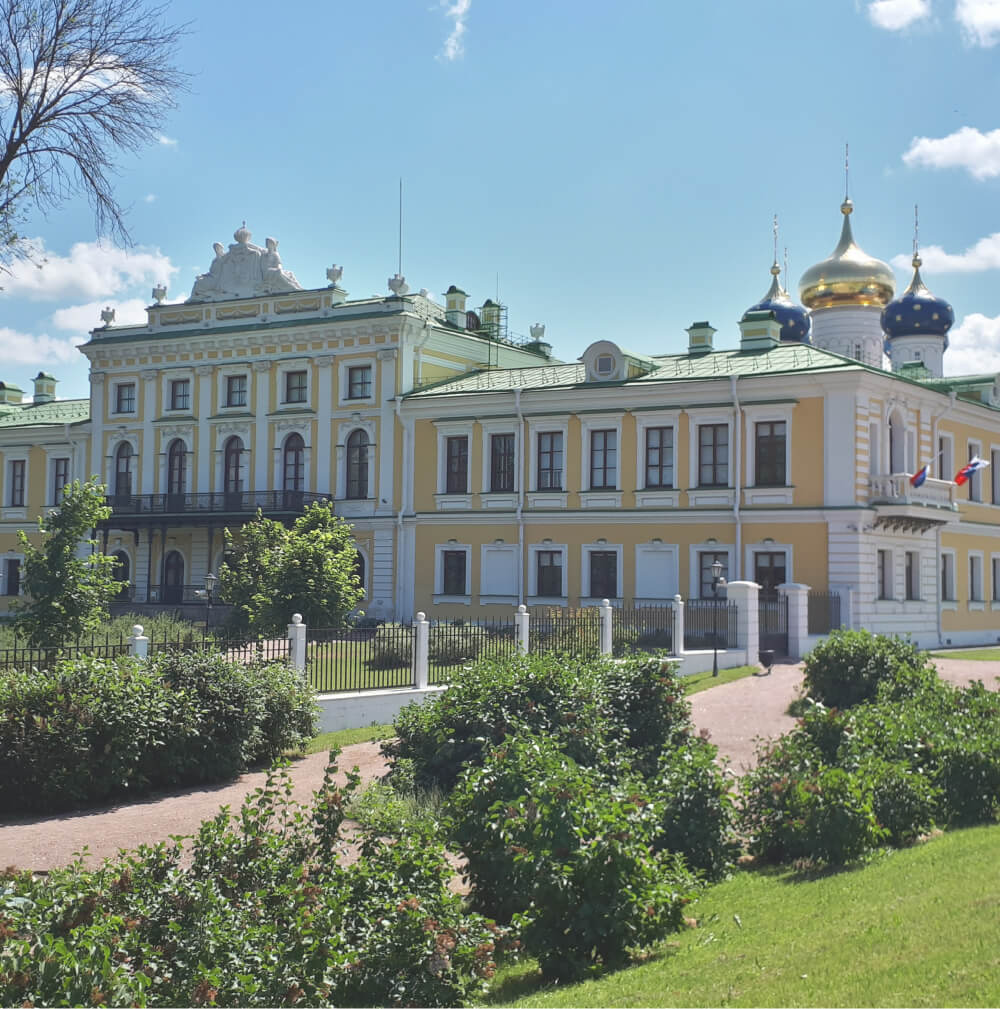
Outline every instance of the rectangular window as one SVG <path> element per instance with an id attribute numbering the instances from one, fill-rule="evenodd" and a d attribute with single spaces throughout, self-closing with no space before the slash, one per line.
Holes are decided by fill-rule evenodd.
<path id="1" fill-rule="evenodd" d="M 538 434 L 538 461 L 537 490 L 563 490 L 563 432 L 543 432 Z"/>
<path id="2" fill-rule="evenodd" d="M 974 502 L 982 502 L 982 471 L 979 470 L 970 475 L 968 482 L 968 500 Z M 968 457 L 969 461 L 978 456 L 981 450 L 980 445 L 974 442 L 968 442 Z"/>
<path id="3" fill-rule="evenodd" d="M 307 403 L 307 391 L 308 374 L 305 370 L 285 372 L 285 403 Z"/>
<path id="4" fill-rule="evenodd" d="M 920 593 L 919 582 L 920 572 L 919 553 L 912 551 L 907 551 L 905 555 L 905 598 L 909 601 L 920 600 Z"/>
<path id="5" fill-rule="evenodd" d="M 993 504 L 1000 505 L 1000 450 L 993 450 L 991 453 L 991 464 L 990 468 L 992 493 L 991 498 Z"/>
<path id="6" fill-rule="evenodd" d="M 468 436 L 447 437 L 446 446 L 446 493 L 453 494 L 468 494 Z"/>
<path id="7" fill-rule="evenodd" d="M 70 462 L 69 458 L 63 457 L 53 459 L 53 478 L 52 482 L 53 494 L 53 504 L 59 504 L 64 489 L 69 481 L 69 466 Z"/>
<path id="8" fill-rule="evenodd" d="M 878 599 L 883 600 L 892 599 L 892 569 L 890 553 L 886 550 L 877 550 L 877 580 Z"/>
<path id="9" fill-rule="evenodd" d="M 617 432 L 613 430 L 591 431 L 590 456 L 590 488 L 595 489 L 614 489 L 617 485 Z"/>
<path id="10" fill-rule="evenodd" d="M 175 411 L 186 410 L 190 409 L 190 379 L 177 379 L 170 382 L 170 409 Z"/>
<path id="11" fill-rule="evenodd" d="M 372 367 L 369 365 L 350 367 L 348 371 L 348 399 L 366 399 L 371 397 Z"/>
<path id="12" fill-rule="evenodd" d="M 462 596 L 467 594 L 466 572 L 467 566 L 467 553 L 463 550 L 445 550 L 442 555 L 443 571 L 442 590 L 444 595 Z"/>
<path id="13" fill-rule="evenodd" d="M 724 579 L 728 578 L 728 553 L 722 552 L 705 551 L 699 553 L 699 574 L 700 578 L 699 593 L 701 598 L 713 598 L 713 585 L 714 577 L 712 565 L 717 561 L 721 564 L 720 578 Z"/>
<path id="14" fill-rule="evenodd" d="M 645 458 L 645 488 L 673 488 L 673 452 L 674 446 L 673 439 L 674 433 L 672 427 L 659 427 L 646 429 Z"/>
<path id="15" fill-rule="evenodd" d="M 15 460 L 10 463 L 9 476 L 10 474 L 9 503 L 10 507 L 23 507 L 25 503 L 25 486 L 26 464 L 25 460 Z"/>
<path id="16" fill-rule="evenodd" d="M 952 449 L 952 441 L 950 437 L 939 436 L 938 441 L 938 475 L 940 479 L 949 481 L 953 480 L 955 473 L 953 466 Z"/>
<path id="17" fill-rule="evenodd" d="M 245 407 L 247 404 L 247 375 L 232 375 L 226 377 L 226 407 Z"/>
<path id="18" fill-rule="evenodd" d="M 982 557 L 970 554 L 969 559 L 969 601 L 981 602 L 983 599 L 982 576 Z"/>
<path id="19" fill-rule="evenodd" d="M 760 595 L 777 596 L 777 586 L 786 583 L 786 556 L 783 552 L 755 552 L 754 557 L 754 579 L 760 587 Z"/>
<path id="20" fill-rule="evenodd" d="M 495 492 L 513 492 L 515 488 L 514 480 L 515 460 L 515 439 L 513 433 L 491 435 L 491 452 L 490 491 Z"/>
<path id="21" fill-rule="evenodd" d="M 755 457 L 755 482 L 757 486 L 786 486 L 786 421 L 777 422 L 761 422 L 756 424 Z"/>
<path id="22" fill-rule="evenodd" d="M 115 413 L 134 413 L 136 409 L 136 388 L 135 383 L 124 383 L 116 385 L 116 398 Z"/>
<path id="23" fill-rule="evenodd" d="M 992 602 L 1000 602 L 1000 557 L 994 557 L 992 560 Z"/>
<path id="24" fill-rule="evenodd" d="M 589 556 L 590 566 L 590 597 L 601 599 L 606 598 L 611 599 L 616 597 L 618 593 L 617 564 L 617 553 L 613 551 L 591 551 Z"/>
<path id="25" fill-rule="evenodd" d="M 954 554 L 941 554 L 941 597 L 942 601 L 955 601 L 954 559 Z"/>
<path id="26" fill-rule="evenodd" d="M 20 581 L 21 583 L 20 571 L 21 563 L 20 559 L 5 559 L 4 582 L 3 591 L 6 596 L 16 596 L 20 594 Z"/>
<path id="27" fill-rule="evenodd" d="M 728 469 L 729 436 L 727 424 L 699 425 L 699 487 L 727 487 L 729 483 Z"/>
<path id="28" fill-rule="evenodd" d="M 537 593 L 538 597 L 555 598 L 562 597 L 563 593 L 562 582 L 562 552 L 554 550 L 541 550 L 536 553 Z"/>

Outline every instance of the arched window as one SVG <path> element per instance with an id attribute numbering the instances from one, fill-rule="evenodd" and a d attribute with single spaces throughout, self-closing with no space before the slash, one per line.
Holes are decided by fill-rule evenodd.
<path id="1" fill-rule="evenodd" d="M 305 448 L 303 438 L 298 433 L 293 433 L 286 439 L 283 454 L 283 489 L 287 492 L 302 492 L 304 488 L 305 477 L 304 466 Z"/>
<path id="2" fill-rule="evenodd" d="M 224 489 L 227 494 L 243 493 L 245 487 L 246 453 L 241 437 L 233 436 L 226 441 L 224 449 Z"/>
<path id="3" fill-rule="evenodd" d="M 355 562 L 355 574 L 357 578 L 359 586 L 365 590 L 366 561 L 364 556 L 360 551 L 356 551 Z"/>
<path id="4" fill-rule="evenodd" d="M 368 458 L 369 440 L 365 430 L 355 430 L 348 438 L 346 443 L 347 455 L 347 480 L 346 497 L 350 499 L 364 499 L 369 496 L 368 479 Z"/>
<path id="5" fill-rule="evenodd" d="M 127 553 L 122 550 L 113 552 L 112 556 L 115 562 L 113 570 L 113 576 L 120 583 L 120 587 L 116 597 L 117 600 L 128 600 L 130 596 L 130 559 Z"/>
<path id="6" fill-rule="evenodd" d="M 127 442 L 122 442 L 117 449 L 115 457 L 116 461 L 115 474 L 115 495 L 121 497 L 127 497 L 132 495 L 132 482 L 134 453 L 131 444 Z"/>
<path id="7" fill-rule="evenodd" d="M 903 419 L 898 411 L 893 410 L 889 418 L 889 457 L 890 473 L 895 474 L 906 472 L 906 434 Z"/>
<path id="8" fill-rule="evenodd" d="M 164 603 L 180 604 L 183 600 L 184 572 L 185 568 L 183 556 L 175 549 L 167 554 L 164 561 L 164 572 L 162 597 Z"/>
<path id="9" fill-rule="evenodd" d="M 186 493 L 187 487 L 186 475 L 187 471 L 186 457 L 187 452 L 185 443 L 180 439 L 174 439 L 168 449 L 168 495 L 182 495 Z"/>

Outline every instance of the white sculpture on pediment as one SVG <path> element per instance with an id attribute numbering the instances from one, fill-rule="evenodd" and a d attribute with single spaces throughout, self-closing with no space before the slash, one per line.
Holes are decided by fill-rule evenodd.
<path id="1" fill-rule="evenodd" d="M 272 238 L 266 239 L 266 250 L 250 243 L 251 234 L 244 225 L 234 233 L 234 241 L 226 252 L 221 243 L 214 243 L 215 257 L 206 274 L 199 275 L 195 280 L 189 302 L 216 301 L 302 290 L 294 274 L 283 269 L 277 249 L 278 242 Z"/>

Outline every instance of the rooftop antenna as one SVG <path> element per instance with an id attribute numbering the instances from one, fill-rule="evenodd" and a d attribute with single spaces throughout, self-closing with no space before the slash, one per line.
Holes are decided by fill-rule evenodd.
<path id="1" fill-rule="evenodd" d="M 849 145 L 845 142 L 845 202 L 849 201 Z"/>
<path id="2" fill-rule="evenodd" d="M 774 213 L 773 223 L 774 263 L 777 264 L 778 260 L 778 215 Z"/>
<path id="3" fill-rule="evenodd" d="M 786 246 L 784 249 L 784 284 L 786 291 L 788 288 L 788 250 Z"/>
<path id="4" fill-rule="evenodd" d="M 915 260 L 919 254 L 919 246 L 918 235 L 919 231 L 918 210 L 918 205 L 914 204 L 914 227 L 913 250 L 913 256 Z"/>
<path id="5" fill-rule="evenodd" d="M 402 276 L 402 238 L 403 204 L 403 181 L 401 176 L 399 182 L 399 218 L 398 241 L 398 267 L 397 272 Z"/>

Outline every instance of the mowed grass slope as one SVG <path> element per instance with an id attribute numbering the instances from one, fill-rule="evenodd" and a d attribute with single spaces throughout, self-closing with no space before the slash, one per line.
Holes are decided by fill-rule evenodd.
<path id="1" fill-rule="evenodd" d="M 508 968 L 492 996 L 492 1004 L 532 1006 L 1000 1006 L 1000 826 L 954 831 L 911 849 L 881 855 L 867 866 L 804 880 L 788 870 L 742 872 L 709 890 L 689 909 L 700 924 L 661 947 L 649 962 L 589 982 L 537 992 L 537 973 L 529 963 Z"/>

